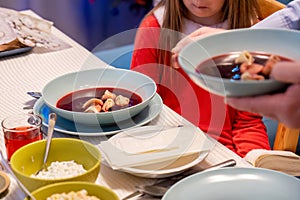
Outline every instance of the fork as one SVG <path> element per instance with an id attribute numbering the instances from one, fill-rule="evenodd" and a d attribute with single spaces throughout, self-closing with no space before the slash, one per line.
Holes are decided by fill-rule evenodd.
<path id="1" fill-rule="evenodd" d="M 158 186 L 162 189 L 163 188 L 167 189 L 165 191 L 172 185 L 179 181 L 180 180 L 186 177 L 196 173 L 198 172 L 207 171 L 213 170 L 225 167 L 232 167 L 236 165 L 236 161 L 234 159 L 230 159 L 225 161 L 206 168 L 200 171 L 196 169 L 191 169 L 184 172 L 180 174 L 167 178 L 161 180 L 151 185 L 147 185 L 148 189 L 150 188 L 148 187 L 154 186 L 154 187 Z M 146 194 L 145 191 L 143 191 L 140 189 L 144 187 L 143 186 L 139 186 L 136 191 L 130 194 L 123 198 L 121 199 L 123 200 L 127 200 L 137 196 L 140 195 L 140 196 Z M 162 196 L 163 194 L 161 193 L 160 195 L 158 194 L 154 195 L 156 196 Z M 149 194 L 148 192 L 147 194 L 151 196 L 150 192 Z"/>

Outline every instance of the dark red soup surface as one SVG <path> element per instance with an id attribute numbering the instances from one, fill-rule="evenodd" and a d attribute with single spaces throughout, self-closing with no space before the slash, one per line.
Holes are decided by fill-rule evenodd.
<path id="1" fill-rule="evenodd" d="M 113 107 L 110 111 L 118 110 L 136 105 L 142 102 L 142 98 L 139 95 L 132 92 L 124 89 L 112 88 L 88 88 L 90 89 L 85 89 L 76 91 L 68 94 L 64 96 L 57 101 L 56 107 L 66 110 L 71 111 L 80 112 L 84 112 L 84 110 L 82 107 L 85 102 L 92 98 L 97 98 L 101 99 L 102 96 L 106 90 L 108 90 L 113 93 L 117 95 L 121 95 L 130 99 L 129 105 L 125 106 L 113 106 Z"/>
<path id="2" fill-rule="evenodd" d="M 235 63 L 235 59 L 239 56 L 240 52 L 234 52 L 226 54 L 225 54 L 213 57 L 212 58 L 205 61 L 198 66 L 197 65 L 196 72 L 199 73 L 217 77 L 221 77 L 226 79 L 239 80 L 241 79 L 241 74 L 240 69 L 241 63 Z M 269 58 L 270 58 L 271 54 L 255 52 L 250 52 L 254 59 L 254 63 L 264 65 Z M 280 56 L 279 57 L 281 61 L 292 61 L 291 59 Z M 266 79 L 270 78 L 268 76 L 264 75 L 265 79 Z"/>

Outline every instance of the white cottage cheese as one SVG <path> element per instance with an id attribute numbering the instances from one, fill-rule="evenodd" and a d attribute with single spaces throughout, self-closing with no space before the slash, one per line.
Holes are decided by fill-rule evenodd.
<path id="1" fill-rule="evenodd" d="M 70 161 L 64 161 L 60 162 L 58 161 L 52 162 L 50 166 L 44 171 L 39 172 L 37 175 L 30 175 L 33 177 L 45 179 L 55 179 L 68 178 L 72 177 L 85 173 L 86 171 L 82 165 L 81 164 L 77 164 L 74 160 Z"/>
<path id="2" fill-rule="evenodd" d="M 47 198 L 47 200 L 100 200 L 100 199 L 94 196 L 89 196 L 86 190 L 82 190 L 77 192 L 72 191 L 68 193 L 54 194 Z"/>

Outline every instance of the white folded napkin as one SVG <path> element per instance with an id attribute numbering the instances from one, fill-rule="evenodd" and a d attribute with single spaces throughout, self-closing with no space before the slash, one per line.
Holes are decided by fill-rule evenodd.
<path id="1" fill-rule="evenodd" d="M 166 130 L 159 129 L 151 131 L 141 128 L 140 131 L 130 131 L 119 133 L 108 140 L 100 143 L 100 148 L 106 160 L 113 169 L 151 164 L 164 161 L 176 159 L 180 157 L 196 153 L 205 152 L 209 151 L 212 146 L 211 142 L 199 128 L 193 127 L 177 127 Z"/>

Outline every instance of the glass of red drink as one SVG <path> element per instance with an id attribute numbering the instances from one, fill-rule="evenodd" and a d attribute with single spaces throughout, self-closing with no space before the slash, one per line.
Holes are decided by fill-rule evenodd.
<path id="1" fill-rule="evenodd" d="M 4 135 L 5 146 L 6 148 L 7 158 L 9 161 L 11 157 L 14 152 L 21 147 L 32 142 L 40 140 L 43 138 L 41 130 L 42 122 L 42 120 L 40 116 L 32 114 L 27 114 L 23 113 L 25 114 L 19 114 L 7 117 L 1 123 Z"/>

